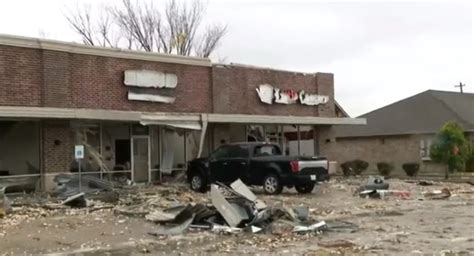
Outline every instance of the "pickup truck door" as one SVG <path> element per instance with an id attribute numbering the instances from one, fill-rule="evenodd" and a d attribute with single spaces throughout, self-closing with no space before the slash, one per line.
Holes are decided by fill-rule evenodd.
<path id="1" fill-rule="evenodd" d="M 246 182 L 248 174 L 249 162 L 249 150 L 248 146 L 244 145 L 232 145 L 230 149 L 230 157 L 228 161 L 229 169 L 227 173 L 228 182 L 232 182 L 240 178 L 243 182 Z"/>
<path id="2" fill-rule="evenodd" d="M 210 167 L 211 180 L 213 181 L 226 182 L 227 179 L 226 174 L 227 170 L 229 166 L 230 148 L 230 146 L 225 145 L 220 147 L 215 151 L 213 152 L 210 158 L 210 164 L 209 169 Z"/>
<path id="3" fill-rule="evenodd" d="M 223 146 L 216 150 L 212 155 L 210 162 L 210 169 L 212 180 L 213 180 L 225 183 L 231 183 L 236 180 L 244 177 L 247 172 L 249 155 L 247 147 L 242 145 L 230 145 L 226 146 Z"/>

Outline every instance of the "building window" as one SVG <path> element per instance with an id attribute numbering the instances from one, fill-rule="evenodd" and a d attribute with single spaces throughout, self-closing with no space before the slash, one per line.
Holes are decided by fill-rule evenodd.
<path id="1" fill-rule="evenodd" d="M 424 140 L 420 140 L 420 156 L 423 161 L 427 161 L 431 160 L 430 155 L 430 148 L 432 144 L 432 140 L 430 139 L 422 139 Z"/>

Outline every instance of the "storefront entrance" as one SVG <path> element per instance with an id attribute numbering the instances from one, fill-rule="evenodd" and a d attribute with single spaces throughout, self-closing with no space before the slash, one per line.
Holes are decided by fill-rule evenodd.
<path id="1" fill-rule="evenodd" d="M 149 163 L 150 163 L 149 140 L 149 136 L 132 136 L 132 167 L 133 181 L 140 183 L 141 182 L 150 182 L 150 168 Z"/>

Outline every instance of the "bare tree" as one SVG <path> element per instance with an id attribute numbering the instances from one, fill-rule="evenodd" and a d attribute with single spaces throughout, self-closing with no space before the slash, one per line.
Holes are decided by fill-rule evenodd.
<path id="1" fill-rule="evenodd" d="M 81 37 L 84 44 L 94 46 L 95 44 L 94 35 L 94 31 L 92 30 L 91 17 L 91 8 L 88 4 L 81 7 L 77 6 L 75 13 L 70 11 L 70 12 L 66 17 L 69 23 L 72 27 Z"/>
<path id="2" fill-rule="evenodd" d="M 85 5 L 81 6 L 76 6 L 75 11 L 71 11 L 65 16 L 71 26 L 81 37 L 84 44 L 93 46 L 114 47 L 118 47 L 119 41 L 120 39 L 114 35 L 113 28 L 115 25 L 110 13 L 106 7 L 102 8 L 98 14 L 98 18 L 94 17 L 94 14 L 90 5 Z"/>
<path id="3" fill-rule="evenodd" d="M 196 46 L 196 55 L 202 57 L 209 57 L 210 54 L 218 47 L 220 42 L 222 38 L 225 34 L 227 30 L 227 26 L 218 26 L 214 25 L 214 26 L 207 29 L 203 37 L 200 41 L 202 42 Z"/>
<path id="4" fill-rule="evenodd" d="M 221 40 L 227 31 L 227 26 L 213 24 L 201 30 L 202 21 L 205 14 L 206 6 L 198 0 L 188 3 L 179 4 L 174 0 L 169 0 L 162 11 L 150 2 L 137 2 L 133 3 L 129 0 L 123 0 L 120 6 L 103 8 L 99 19 L 93 19 L 90 7 L 78 8 L 75 13 L 70 12 L 66 17 L 72 27 L 81 37 L 84 43 L 90 45 L 97 45 L 113 47 L 125 47 L 129 49 L 137 49 L 150 52 L 172 53 L 187 56 L 194 55 L 202 57 L 208 57 L 218 47 Z"/>

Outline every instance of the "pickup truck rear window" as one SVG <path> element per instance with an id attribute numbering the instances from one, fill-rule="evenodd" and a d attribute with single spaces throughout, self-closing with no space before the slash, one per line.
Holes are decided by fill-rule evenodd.
<path id="1" fill-rule="evenodd" d="M 254 150 L 254 156 L 266 156 L 281 155 L 280 149 L 277 147 L 273 145 L 262 145 L 260 146 L 256 146 Z"/>
<path id="2" fill-rule="evenodd" d="M 249 152 L 247 147 L 238 145 L 225 145 L 220 147 L 213 153 L 213 157 L 216 159 L 239 158 L 245 158 L 249 157 Z"/>

